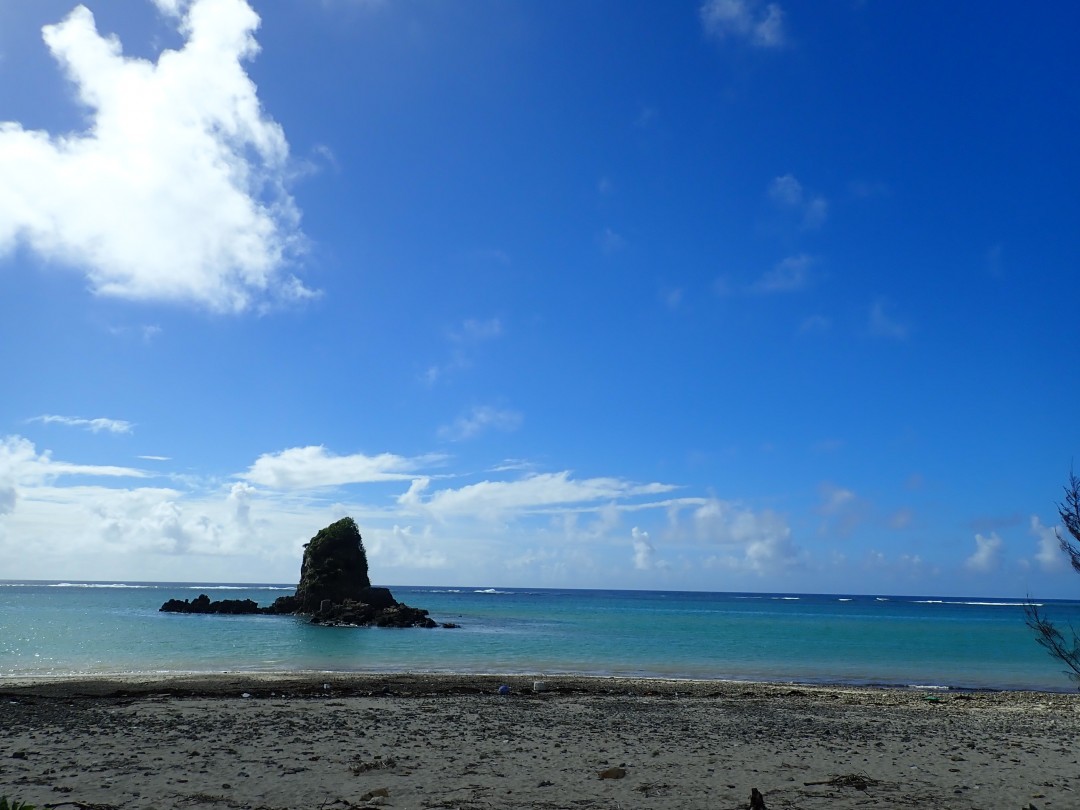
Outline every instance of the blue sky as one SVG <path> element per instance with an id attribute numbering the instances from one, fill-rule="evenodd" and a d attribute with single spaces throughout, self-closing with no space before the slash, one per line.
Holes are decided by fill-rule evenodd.
<path id="1" fill-rule="evenodd" d="M 1080 583 L 1055 548 L 1056 503 L 1080 448 L 1075 367 L 1080 219 L 1076 10 L 999 3 L 934 7 L 878 2 L 434 2 L 331 0 L 0 1 L 0 525 L 0 578 L 295 581 L 303 543 L 320 527 L 348 513 L 358 521 L 379 583 L 825 592 L 1074 596 Z"/>

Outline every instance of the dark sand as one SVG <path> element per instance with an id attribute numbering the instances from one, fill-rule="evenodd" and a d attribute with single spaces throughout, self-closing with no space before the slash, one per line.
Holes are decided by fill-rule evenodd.
<path id="1" fill-rule="evenodd" d="M 210 677 L 0 682 L 0 796 L 58 808 L 327 808 L 565 808 L 722 810 L 747 807 L 751 788 L 762 790 L 768 808 L 815 808 L 1080 808 L 1080 696 L 1071 694 L 925 692 L 718 682 L 545 677 L 546 690 L 534 694 L 532 678 L 434 675 L 334 675 L 314 674 L 271 676 L 228 674 Z M 495 694 L 502 682 L 513 687 L 509 697 Z"/>

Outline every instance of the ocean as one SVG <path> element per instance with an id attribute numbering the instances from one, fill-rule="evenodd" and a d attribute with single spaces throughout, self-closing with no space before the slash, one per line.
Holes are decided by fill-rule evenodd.
<path id="1" fill-rule="evenodd" d="M 163 601 L 206 593 L 213 599 L 252 599 L 265 606 L 295 586 L 117 582 L 113 583 L 0 581 L 0 680 L 37 677 L 230 672 L 399 672 L 620 676 L 897 686 L 927 689 L 978 689 L 1072 691 L 1075 687 L 1027 629 L 1021 600 L 982 598 L 486 588 L 390 587 L 398 601 L 429 610 L 435 621 L 457 623 L 458 629 L 333 628 L 314 626 L 294 617 L 177 615 L 158 612 Z M 1062 627 L 1080 626 L 1080 601 L 1045 600 L 1047 614 Z"/>

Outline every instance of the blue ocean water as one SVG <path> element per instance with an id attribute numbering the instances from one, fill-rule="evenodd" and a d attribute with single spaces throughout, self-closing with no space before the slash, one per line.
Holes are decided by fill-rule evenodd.
<path id="1" fill-rule="evenodd" d="M 252 599 L 264 605 L 294 588 L 286 585 L 205 585 L 185 583 L 57 583 L 0 581 L 0 678 L 145 673 L 316 671 L 606 675 L 902 686 L 1070 691 L 1075 687 L 1035 641 L 1018 600 L 879 596 L 477 588 L 392 587 L 399 601 L 428 609 L 437 621 L 458 623 L 460 629 L 416 630 L 318 627 L 292 617 L 176 615 L 157 611 L 165 600 L 207 593 L 213 598 Z M 1080 626 L 1080 601 L 1046 601 L 1045 608 L 1055 622 Z"/>

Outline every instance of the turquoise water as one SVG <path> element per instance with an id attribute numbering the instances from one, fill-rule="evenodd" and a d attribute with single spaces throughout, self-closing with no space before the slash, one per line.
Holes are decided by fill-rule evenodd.
<path id="1" fill-rule="evenodd" d="M 398 600 L 428 609 L 435 620 L 459 623 L 460 630 L 408 630 L 317 627 L 289 616 L 194 616 L 158 613 L 166 598 L 191 598 L 205 591 L 212 598 L 252 599 L 266 605 L 293 586 L 234 586 L 163 583 L 0 583 L 0 678 L 96 674 L 255 671 L 441 672 L 515 674 L 578 674 L 1003 689 L 1071 690 L 1073 686 L 1056 663 L 1035 643 L 1018 600 L 822 595 L 392 587 Z M 1080 625 L 1080 602 L 1046 602 L 1046 610 L 1057 623 Z"/>

